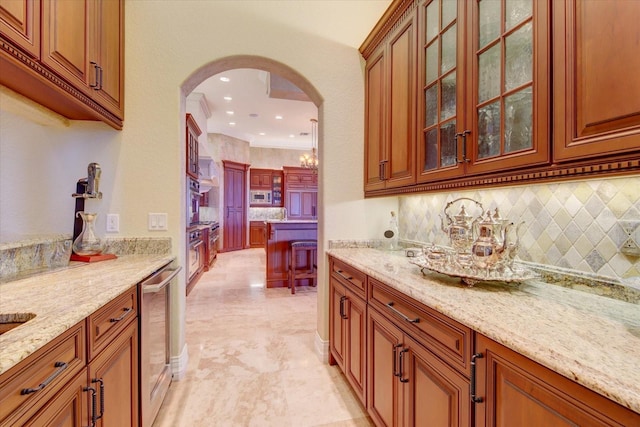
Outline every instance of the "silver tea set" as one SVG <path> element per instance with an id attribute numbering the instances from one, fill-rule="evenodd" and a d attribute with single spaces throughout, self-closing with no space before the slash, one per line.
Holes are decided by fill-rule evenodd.
<path id="1" fill-rule="evenodd" d="M 432 245 L 424 249 L 424 257 L 417 259 L 413 263 L 430 270 L 461 278 L 465 284 L 472 286 L 479 281 L 520 281 L 534 277 L 533 272 L 521 267 L 514 267 L 514 260 L 520 247 L 520 231 L 525 222 L 516 223 L 502 217 L 497 206 L 493 211 L 484 209 L 481 203 L 471 198 L 461 197 L 446 204 L 441 220 L 441 229 L 449 238 L 450 248 Z M 458 202 L 461 208 L 457 214 L 451 215 L 448 210 Z M 476 214 L 469 214 L 463 202 L 469 202 Z"/>

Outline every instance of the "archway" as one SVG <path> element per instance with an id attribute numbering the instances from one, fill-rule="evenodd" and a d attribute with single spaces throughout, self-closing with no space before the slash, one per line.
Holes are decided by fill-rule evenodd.
<path id="1" fill-rule="evenodd" d="M 218 59 L 204 65 L 188 76 L 180 87 L 180 110 L 181 114 L 180 125 L 183 130 L 186 125 L 185 115 L 186 107 L 186 98 L 196 87 L 209 78 L 229 70 L 243 68 L 248 68 L 261 70 L 276 74 L 292 83 L 306 94 L 318 110 L 319 127 L 318 131 L 319 141 L 322 141 L 323 129 L 323 98 L 315 87 L 302 75 L 292 68 L 283 63 L 264 57 L 249 55 L 236 55 Z M 185 341 L 185 323 L 186 297 L 184 292 L 180 292 L 179 301 L 174 300 L 172 306 L 175 309 L 172 324 L 179 324 L 179 331 L 172 331 L 178 335 L 172 346 L 172 354 L 180 359 L 179 365 L 186 368 L 185 361 L 182 357 L 189 357 L 183 353 Z M 326 294 L 320 280 L 318 280 L 318 298 L 327 299 Z M 321 197 L 322 187 L 321 179 L 318 183 L 319 198 Z M 320 241 L 322 232 L 320 222 L 318 228 L 318 238 Z M 324 347 L 320 352 L 328 354 L 328 342 Z M 322 145 L 319 144 L 320 157 L 322 157 Z M 185 169 L 185 162 L 181 160 L 181 167 Z M 184 139 L 179 142 L 184 146 L 186 141 Z M 186 195 L 181 199 L 186 200 Z"/>

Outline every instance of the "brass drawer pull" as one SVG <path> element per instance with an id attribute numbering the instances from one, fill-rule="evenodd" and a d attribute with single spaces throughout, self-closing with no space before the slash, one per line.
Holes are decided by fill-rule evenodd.
<path id="1" fill-rule="evenodd" d="M 129 313 L 133 311 L 133 308 L 131 307 L 126 307 L 128 308 L 123 308 L 123 312 L 124 311 L 122 315 L 116 318 L 111 318 L 110 321 L 111 322 L 113 323 L 118 322 L 124 319 Z"/>
<path id="2" fill-rule="evenodd" d="M 387 307 L 400 316 L 405 320 L 411 323 L 419 323 L 420 319 L 417 317 L 415 319 L 411 319 L 404 314 L 393 307 L 395 303 L 391 302 L 390 302 L 386 304 Z"/>
<path id="3" fill-rule="evenodd" d="M 66 362 L 62 362 L 58 361 L 59 362 L 55 362 L 54 367 L 58 368 L 36 388 L 26 388 L 21 390 L 21 395 L 26 395 L 37 392 L 43 389 L 52 381 L 65 370 L 68 366 Z"/>

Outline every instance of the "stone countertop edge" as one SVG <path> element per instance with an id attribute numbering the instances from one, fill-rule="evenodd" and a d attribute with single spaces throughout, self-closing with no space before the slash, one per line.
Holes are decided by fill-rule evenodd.
<path id="1" fill-rule="evenodd" d="M 52 340 L 150 275 L 161 267 L 175 260 L 174 255 L 123 255 L 114 260 L 97 262 L 58 271 L 0 284 L 0 313 L 35 313 L 36 317 L 4 334 L 0 335 L 0 374 L 4 373 Z"/>
<path id="2" fill-rule="evenodd" d="M 419 266 L 412 264 L 402 251 L 391 252 L 367 248 L 338 248 L 327 250 L 328 254 L 359 269 L 368 275 L 392 287 L 486 336 L 560 374 L 640 414 L 640 305 L 532 280 L 519 284 L 490 283 L 482 282 L 470 287 L 460 283 L 460 279 L 436 273 L 422 274 Z"/>

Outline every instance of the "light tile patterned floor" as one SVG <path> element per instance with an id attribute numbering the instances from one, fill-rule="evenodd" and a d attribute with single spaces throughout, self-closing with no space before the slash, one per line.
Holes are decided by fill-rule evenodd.
<path id="1" fill-rule="evenodd" d="M 188 369 L 184 379 L 173 382 L 153 427 L 275 426 L 282 427 L 327 426 L 341 427 L 356 426 L 361 427 L 373 425 L 337 366 L 330 366 L 321 362 L 314 350 L 314 340 L 316 328 L 316 288 L 297 287 L 295 296 L 286 288 L 265 289 L 265 254 L 263 249 L 249 249 L 240 251 L 218 254 L 218 260 L 213 269 L 205 273 L 187 298 L 186 317 L 186 335 L 189 357 Z"/>

